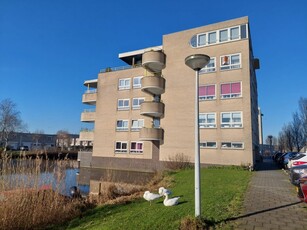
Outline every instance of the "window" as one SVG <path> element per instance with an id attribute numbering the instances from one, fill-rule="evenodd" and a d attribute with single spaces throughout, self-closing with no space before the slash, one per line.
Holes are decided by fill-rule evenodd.
<path id="1" fill-rule="evenodd" d="M 133 102 L 132 109 L 140 109 L 140 105 L 144 102 L 144 98 L 133 98 Z"/>
<path id="2" fill-rule="evenodd" d="M 118 88 L 120 90 L 130 89 L 130 78 L 125 78 L 127 79 L 119 79 L 119 83 Z"/>
<path id="3" fill-rule="evenodd" d="M 216 59 L 217 58 L 214 57 L 210 58 L 210 62 L 203 68 L 199 71 L 199 74 L 214 72 L 216 71 Z"/>
<path id="4" fill-rule="evenodd" d="M 136 120 L 132 120 L 131 131 L 139 131 L 143 126 L 144 128 L 144 121 L 143 119 L 140 119 Z"/>
<path id="5" fill-rule="evenodd" d="M 248 36 L 248 26 L 247 24 L 244 24 L 233 27 L 225 28 L 218 30 L 208 32 L 204 32 L 197 34 L 193 35 L 190 40 L 190 45 L 195 48 L 209 45 L 218 43 L 229 42 L 241 39 L 246 39 Z"/>
<path id="6" fill-rule="evenodd" d="M 228 40 L 228 29 L 224 29 L 226 30 L 220 30 L 219 39 L 220 42 L 224 42 Z"/>
<path id="7" fill-rule="evenodd" d="M 239 33 L 239 27 L 233 27 L 235 28 L 231 28 L 230 31 L 230 39 L 232 40 L 239 39 L 240 38 Z"/>
<path id="8" fill-rule="evenodd" d="M 129 121 L 127 120 L 117 120 L 116 131 L 128 131 L 128 125 Z"/>
<path id="9" fill-rule="evenodd" d="M 137 76 L 139 77 L 134 77 L 133 80 L 133 87 L 134 89 L 141 88 L 141 82 L 142 76 Z"/>
<path id="10" fill-rule="evenodd" d="M 199 127 L 202 128 L 216 128 L 216 113 L 203 113 L 199 114 Z"/>
<path id="11" fill-rule="evenodd" d="M 118 99 L 118 110 L 129 110 L 130 106 L 129 103 L 130 105 L 130 99 Z"/>
<path id="12" fill-rule="evenodd" d="M 216 32 L 212 32 L 208 34 L 208 44 L 212 44 L 216 43 Z"/>
<path id="13" fill-rule="evenodd" d="M 224 149 L 243 149 L 244 147 L 244 146 L 243 142 L 221 142 L 221 148 Z"/>
<path id="14" fill-rule="evenodd" d="M 207 85 L 203 86 L 200 86 L 199 89 L 199 100 L 211 100 L 216 99 L 215 86 L 216 85 Z"/>
<path id="15" fill-rule="evenodd" d="M 215 142 L 205 142 L 201 141 L 200 144 L 200 148 L 217 148 L 217 143 Z"/>
<path id="16" fill-rule="evenodd" d="M 220 68 L 221 70 L 225 70 L 241 68 L 241 54 L 231 54 L 233 55 L 229 55 L 221 56 L 220 62 L 221 66 Z"/>
<path id="17" fill-rule="evenodd" d="M 236 82 L 232 83 L 227 83 L 221 84 L 221 98 L 223 99 L 227 98 L 231 98 L 240 97 L 241 95 L 241 82 Z"/>
<path id="18" fill-rule="evenodd" d="M 130 152 L 133 153 L 143 153 L 143 142 L 133 142 L 133 140 L 130 144 Z"/>
<path id="19" fill-rule="evenodd" d="M 115 143 L 115 152 L 118 153 L 127 153 L 127 150 L 128 142 L 118 141 Z"/>
<path id="20" fill-rule="evenodd" d="M 226 113 L 221 113 L 221 128 L 239 128 L 243 127 L 242 120 L 242 112 L 224 112 Z"/>

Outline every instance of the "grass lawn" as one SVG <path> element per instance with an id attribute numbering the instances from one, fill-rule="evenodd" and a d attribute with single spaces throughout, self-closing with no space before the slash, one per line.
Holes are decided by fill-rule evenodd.
<path id="1" fill-rule="evenodd" d="M 85 213 L 82 218 L 75 219 L 68 224 L 64 229 L 109 229 L 107 230 L 116 229 L 178 229 L 182 219 L 188 216 L 194 217 L 194 169 L 189 169 L 170 174 L 173 179 L 171 190 L 174 196 L 180 196 L 179 205 L 171 207 L 164 207 L 162 198 L 150 204 L 142 198 L 132 201 L 128 204 L 116 205 L 107 205 L 98 207 Z M 237 216 L 239 214 L 242 203 L 243 197 L 252 174 L 249 171 L 234 167 L 227 167 L 223 168 L 209 168 L 201 170 L 201 197 L 202 215 L 208 223 L 215 224 L 221 223 L 229 218 Z M 158 191 L 150 191 L 156 193 Z"/>

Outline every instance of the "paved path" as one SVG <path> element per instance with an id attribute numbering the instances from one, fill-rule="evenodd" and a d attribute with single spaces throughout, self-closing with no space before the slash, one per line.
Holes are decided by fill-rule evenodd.
<path id="1" fill-rule="evenodd" d="M 237 226 L 236 229 L 243 230 L 252 230 L 285 229 L 289 230 L 296 229 L 307 229 L 307 204 L 300 201 L 296 194 L 295 187 L 290 183 L 289 178 L 285 171 L 279 169 L 271 159 L 264 159 L 263 163 L 260 164 L 258 168 L 254 173 L 245 198 L 244 207 L 244 213 L 236 219 Z"/>

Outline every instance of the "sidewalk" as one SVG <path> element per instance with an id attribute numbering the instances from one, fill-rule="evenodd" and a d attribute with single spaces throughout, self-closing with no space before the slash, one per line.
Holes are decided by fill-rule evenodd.
<path id="1" fill-rule="evenodd" d="M 271 159 L 264 159 L 263 164 L 262 162 L 254 173 L 245 198 L 244 205 L 244 213 L 234 221 L 238 224 L 236 229 L 244 230 L 283 229 L 307 229 L 307 204 L 300 201 L 296 194 L 295 187 L 290 183 L 289 178 L 285 171 L 279 169 Z"/>

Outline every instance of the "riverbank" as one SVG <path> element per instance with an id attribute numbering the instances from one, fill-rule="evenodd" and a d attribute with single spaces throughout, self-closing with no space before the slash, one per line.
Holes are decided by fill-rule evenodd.
<path id="1" fill-rule="evenodd" d="M 25 157 L 27 158 L 34 159 L 38 157 L 44 159 L 60 160 L 67 159 L 76 160 L 78 156 L 78 151 L 76 150 L 34 150 L 30 151 L 7 151 L 5 156 L 13 159 Z M 0 157 L 1 158 L 3 157 L 3 153 Z"/>

